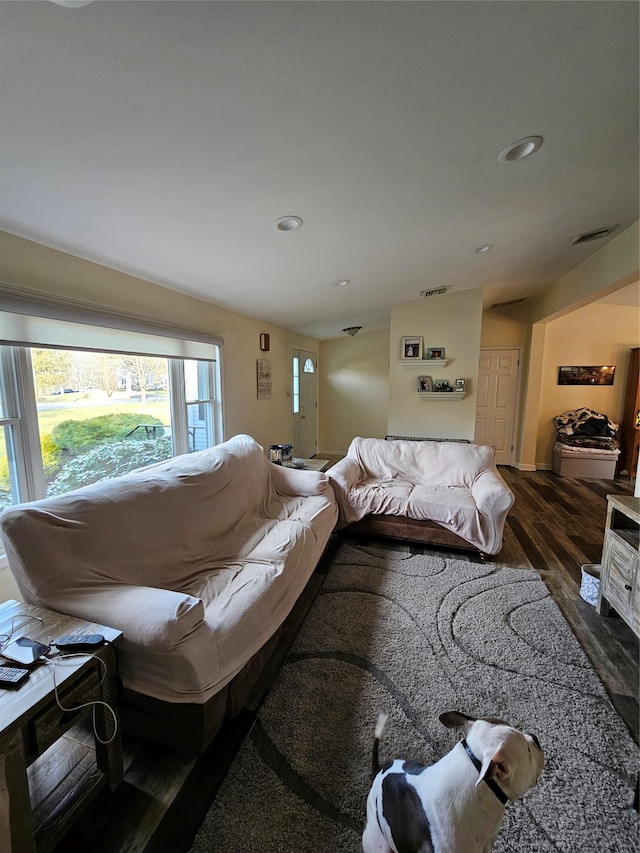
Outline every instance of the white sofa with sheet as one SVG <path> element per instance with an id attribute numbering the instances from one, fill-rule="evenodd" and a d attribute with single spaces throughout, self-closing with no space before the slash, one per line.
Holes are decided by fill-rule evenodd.
<path id="1" fill-rule="evenodd" d="M 0 530 L 13 574 L 25 601 L 120 629 L 124 635 L 120 658 L 120 674 L 124 686 L 124 725 L 139 735 L 191 749 L 201 749 L 211 740 L 225 715 L 236 712 L 250 691 L 284 621 L 310 579 L 338 520 L 336 501 L 326 474 L 285 468 L 268 462 L 261 446 L 248 436 L 239 435 L 213 448 L 182 456 L 62 495 L 9 508 L 0 515 Z"/>
<path id="2" fill-rule="evenodd" d="M 498 472 L 491 447 L 451 441 L 392 440 L 356 437 L 351 443 L 346 456 L 327 471 L 338 501 L 341 527 L 349 524 L 352 530 L 478 550 L 486 555 L 500 552 L 506 517 L 515 497 Z"/>

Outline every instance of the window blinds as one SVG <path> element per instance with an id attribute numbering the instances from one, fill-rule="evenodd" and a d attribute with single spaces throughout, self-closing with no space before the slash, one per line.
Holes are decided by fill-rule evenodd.
<path id="1" fill-rule="evenodd" d="M 122 315 L 106 310 L 100 310 L 47 299 L 40 296 L 19 294 L 0 288 L 0 343 L 4 345 L 47 347 L 121 353 L 133 353 L 152 356 L 215 361 L 218 348 L 224 344 L 221 336 L 148 320 L 130 315 Z"/>

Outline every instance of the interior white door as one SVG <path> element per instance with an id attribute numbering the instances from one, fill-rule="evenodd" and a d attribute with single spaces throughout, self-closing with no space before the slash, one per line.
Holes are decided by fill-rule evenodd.
<path id="1" fill-rule="evenodd" d="M 512 465 L 514 461 L 515 443 L 516 400 L 519 364 L 519 351 L 515 349 L 481 349 L 480 356 L 475 433 L 475 443 L 494 447 L 496 464 Z"/>
<path id="2" fill-rule="evenodd" d="M 302 350 L 294 350 L 293 357 L 293 382 L 292 386 L 293 408 L 293 453 L 295 457 L 310 458 L 315 455 L 317 447 L 317 357 L 315 353 Z"/>

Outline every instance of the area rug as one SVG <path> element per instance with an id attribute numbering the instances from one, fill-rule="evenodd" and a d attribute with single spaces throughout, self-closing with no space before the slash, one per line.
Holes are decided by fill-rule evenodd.
<path id="1" fill-rule="evenodd" d="M 192 853 L 358 853 L 369 785 L 370 752 L 375 721 L 381 709 L 389 713 L 380 758 L 415 757 L 429 764 L 450 749 L 460 737 L 437 722 L 439 713 L 449 709 L 502 718 L 537 735 L 545 750 L 547 766 L 539 782 L 519 803 L 509 804 L 494 850 L 498 853 L 540 853 L 544 851 L 637 853 L 640 821 L 631 804 L 640 760 L 638 750 L 548 590 L 535 571 L 503 568 L 464 560 L 343 544 L 335 557 L 324 584 L 262 708 L 194 842 Z"/>

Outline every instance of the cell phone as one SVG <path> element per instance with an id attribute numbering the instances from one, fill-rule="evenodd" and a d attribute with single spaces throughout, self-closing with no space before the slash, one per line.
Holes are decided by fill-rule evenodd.
<path id="1" fill-rule="evenodd" d="M 5 658 L 24 666 L 30 666 L 36 663 L 41 656 L 50 650 L 50 646 L 26 637 L 20 637 L 15 640 L 10 642 L 0 653 Z"/>

